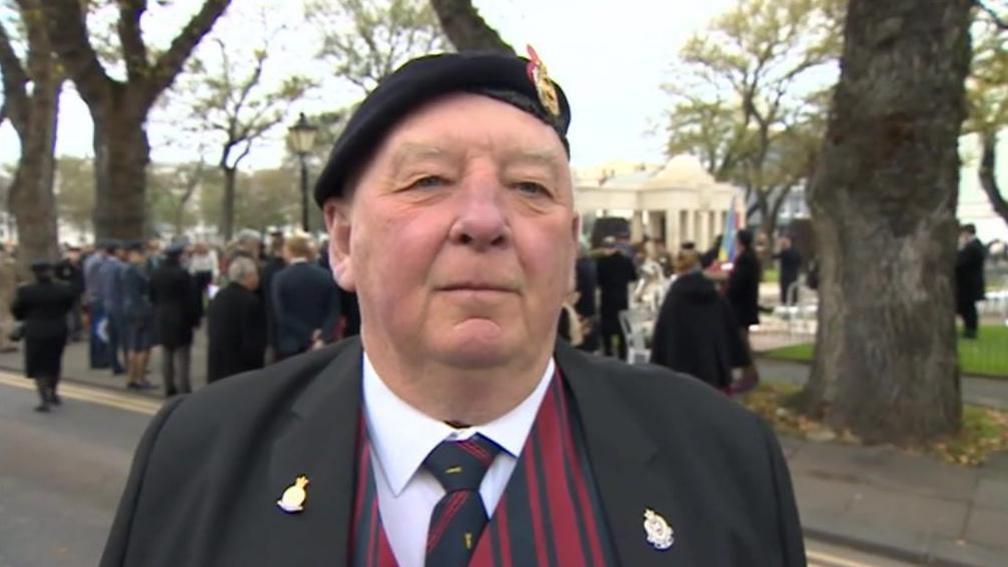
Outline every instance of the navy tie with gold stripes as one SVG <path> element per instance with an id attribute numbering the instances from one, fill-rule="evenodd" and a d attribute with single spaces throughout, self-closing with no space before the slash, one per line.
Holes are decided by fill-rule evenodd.
<path id="1" fill-rule="evenodd" d="M 426 556 L 426 565 L 442 567 L 466 567 L 488 519 L 479 490 L 482 479 L 501 448 L 479 434 L 465 441 L 442 441 L 426 458 L 423 465 L 441 484 L 446 492 L 436 505 L 432 513 L 427 539 Z"/>

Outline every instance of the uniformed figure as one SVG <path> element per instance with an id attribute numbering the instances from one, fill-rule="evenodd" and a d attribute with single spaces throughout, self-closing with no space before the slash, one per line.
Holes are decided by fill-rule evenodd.
<path id="1" fill-rule="evenodd" d="M 561 304 L 571 291 L 581 225 L 574 204 L 566 134 L 571 114 L 567 100 L 537 57 L 465 52 L 417 58 L 390 75 L 361 103 L 337 141 L 315 188 L 315 200 L 325 210 L 332 270 L 342 288 L 358 292 L 362 334 L 168 401 L 142 439 L 103 558 L 102 566 L 395 566 L 399 567 L 674 565 L 795 567 L 805 565 L 800 527 L 784 459 L 774 436 L 760 419 L 697 380 L 651 365 L 635 366 L 585 353 L 556 338 Z"/>
<path id="2" fill-rule="evenodd" d="M 39 404 L 35 409 L 40 412 L 48 412 L 51 403 L 57 405 L 61 403 L 57 390 L 61 374 L 62 357 L 68 334 L 67 316 L 74 303 L 75 294 L 69 285 L 53 280 L 53 265 L 42 260 L 31 265 L 36 281 L 18 288 L 11 310 L 16 319 L 23 322 L 21 335 L 25 343 L 24 356 L 25 375 L 35 380 L 40 400 Z"/>

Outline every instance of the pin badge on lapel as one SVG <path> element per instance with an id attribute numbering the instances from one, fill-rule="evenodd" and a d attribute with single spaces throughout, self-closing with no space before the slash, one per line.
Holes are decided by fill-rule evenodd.
<path id="1" fill-rule="evenodd" d="M 309 479 L 305 475 L 300 475 L 295 479 L 295 483 L 290 486 L 285 490 L 277 504 L 282 510 L 288 513 L 296 513 L 301 512 L 304 508 L 304 503 L 307 497 L 306 488 L 309 483 Z"/>
<path id="2" fill-rule="evenodd" d="M 654 548 L 661 551 L 669 549 L 674 544 L 674 531 L 662 516 L 650 509 L 645 509 L 644 514 L 644 521 L 643 525 L 647 540 Z"/>

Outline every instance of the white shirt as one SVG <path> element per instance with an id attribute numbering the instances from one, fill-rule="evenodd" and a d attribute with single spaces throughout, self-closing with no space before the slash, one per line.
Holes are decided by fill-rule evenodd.
<path id="1" fill-rule="evenodd" d="M 424 414 L 401 399 L 388 388 L 378 375 L 365 352 L 363 364 L 363 392 L 366 421 L 371 442 L 377 495 L 381 520 L 392 551 L 400 567 L 423 567 L 430 516 L 436 504 L 445 492 L 435 477 L 421 467 L 425 458 L 442 440 L 465 440 L 478 433 L 498 444 L 502 449 L 488 470 L 480 486 L 481 496 L 490 518 L 507 485 L 553 375 L 555 364 L 551 358 L 536 389 L 517 406 L 506 414 L 486 424 L 459 430 Z"/>

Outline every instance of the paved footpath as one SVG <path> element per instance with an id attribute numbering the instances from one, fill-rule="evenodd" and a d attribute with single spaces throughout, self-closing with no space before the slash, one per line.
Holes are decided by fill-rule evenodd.
<path id="1" fill-rule="evenodd" d="M 913 564 L 932 565 L 1003 567 L 1008 564 L 1008 454 L 997 455 L 985 467 L 967 468 L 948 465 L 930 457 L 908 455 L 886 447 L 860 447 L 783 438 L 806 535 L 816 540 L 882 554 Z M 63 364 L 68 385 L 83 384 L 123 392 L 124 377 L 112 377 L 108 370 L 96 371 L 87 368 L 86 343 L 69 344 Z M 978 378 L 964 378 L 964 396 L 968 401 L 1008 409 L 1008 383 Z M 769 381 L 783 381 L 801 384 L 807 379 L 808 365 L 759 359 L 761 374 Z M 194 383 L 198 387 L 205 383 L 205 350 L 200 333 L 193 355 Z M 4 353 L 0 355 L 0 367 L 15 371 L 21 370 L 21 353 Z M 160 390 L 152 390 L 135 397 L 148 413 L 159 403 Z M 157 350 L 151 360 L 151 381 L 159 385 Z M 813 565 L 834 564 L 811 557 Z M 882 565 L 875 561 L 856 565 Z"/>

